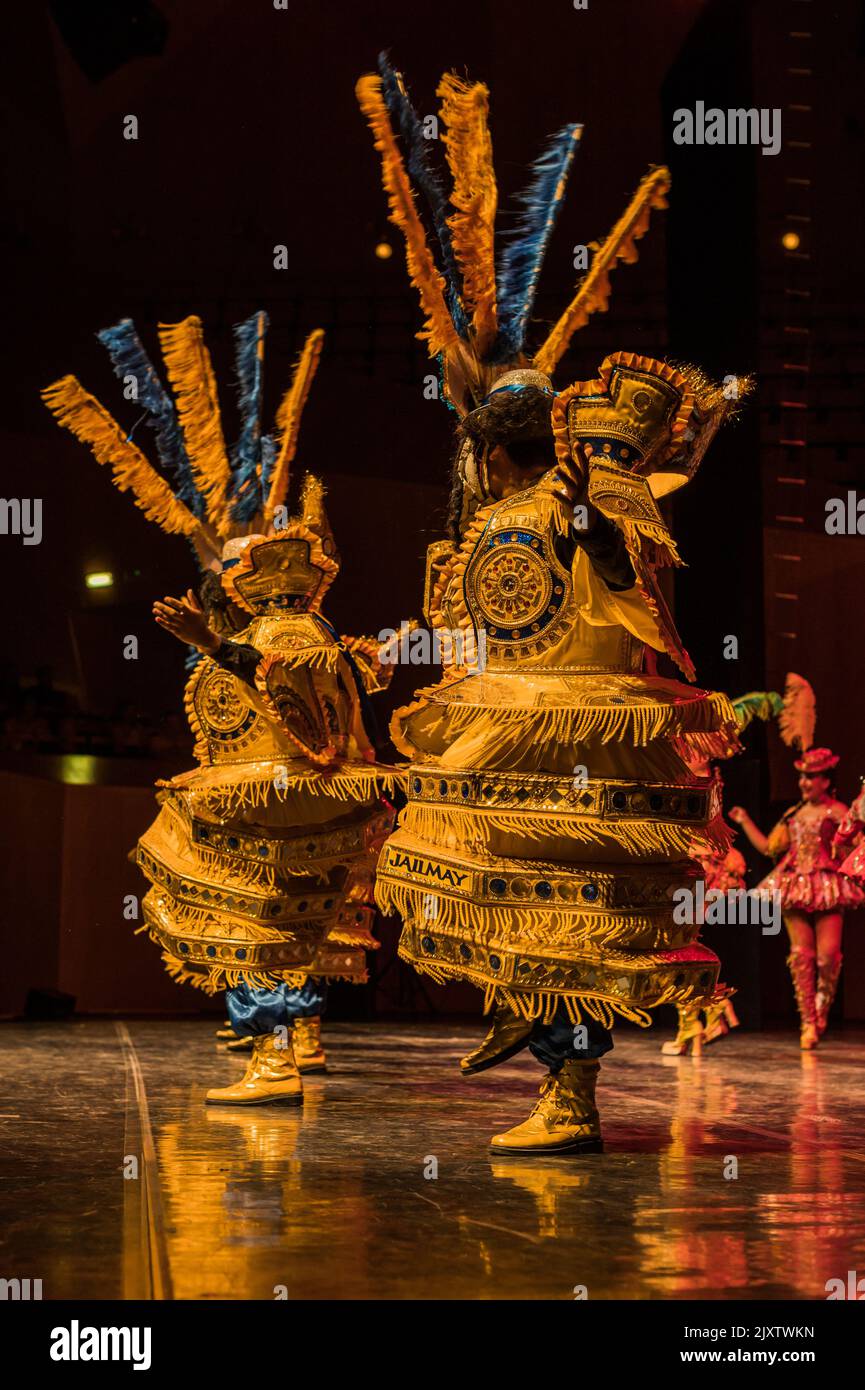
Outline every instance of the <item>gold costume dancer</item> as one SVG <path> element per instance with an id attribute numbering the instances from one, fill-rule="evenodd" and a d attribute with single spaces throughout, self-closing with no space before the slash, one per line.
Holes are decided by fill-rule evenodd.
<path id="1" fill-rule="evenodd" d="M 597 1152 L 601 1144 L 595 1089 L 599 1058 L 613 1045 L 608 1031 L 618 1015 L 647 1025 L 650 1009 L 665 1002 L 707 1004 L 715 997 L 719 962 L 697 939 L 699 927 L 675 920 L 672 895 L 700 875 L 689 855 L 725 843 L 716 784 L 692 775 L 682 753 L 720 754 L 736 740 L 730 700 L 655 675 L 654 651 L 667 651 L 690 680 L 694 675 L 661 594 L 655 573 L 679 557 L 656 500 L 690 479 L 732 402 L 699 372 L 625 352 L 608 356 L 595 377 L 555 395 L 549 376 L 578 326 L 608 302 L 608 273 L 618 259 L 636 260 L 635 244 L 670 183 L 667 170 L 652 170 L 596 258 L 574 300 L 532 359 L 524 350 L 524 335 L 540 267 L 580 129 L 568 126 L 549 143 L 524 202 L 527 217 L 496 268 L 493 257 L 494 180 L 484 87 L 447 76 L 441 82 L 443 138 L 453 179 L 450 211 L 413 141 L 417 126 L 401 77 L 382 61 L 379 76 L 362 78 L 357 91 L 381 152 L 393 220 L 405 233 L 411 277 L 421 292 L 430 351 L 441 355 L 445 392 L 461 418 L 453 507 L 454 539 L 431 548 L 426 613 L 432 625 L 466 637 L 464 649 L 487 652 L 484 669 L 455 668 L 393 717 L 392 739 L 411 759 L 407 806 L 379 861 L 377 902 L 404 917 L 401 955 L 438 981 L 461 977 L 479 986 L 495 1016 L 491 1033 L 462 1069 L 476 1073 L 527 1046 L 549 1069 L 530 1119 L 491 1142 L 496 1153 Z M 433 206 L 445 274 L 432 261 L 391 123 L 392 116 L 410 143 L 410 168 Z"/>
<path id="2" fill-rule="evenodd" d="M 185 708 L 195 740 L 196 769 L 161 784 L 159 816 L 138 842 L 137 861 L 152 885 L 143 902 L 144 921 L 172 976 L 212 993 L 223 988 L 246 994 L 245 1031 L 255 1039 L 249 1069 L 239 1085 L 208 1093 L 208 1100 L 226 1103 L 300 1103 L 302 1088 L 293 1050 L 293 1016 L 274 1007 L 274 998 L 304 987 L 311 976 L 365 980 L 365 951 L 377 944 L 369 933 L 373 872 L 378 849 L 393 820 L 381 793 L 393 785 L 393 773 L 378 764 L 364 718 L 367 692 L 386 685 L 391 668 L 383 668 L 371 639 L 342 639 L 322 615 L 322 602 L 340 567 L 319 481 L 305 477 L 298 515 L 289 516 L 285 501 L 302 412 L 321 349 L 323 333 L 311 333 L 279 410 L 275 435 L 261 435 L 261 386 L 266 315 L 259 312 L 236 329 L 241 421 L 240 440 L 231 452 L 225 446 L 213 370 L 197 317 L 159 329 L 166 371 L 176 396 L 172 404 L 128 319 L 101 334 L 119 375 L 137 382 L 136 396 L 149 413 L 161 462 L 174 473 L 173 489 L 102 406 L 74 377 L 65 377 L 42 394 L 58 421 L 86 443 L 152 521 L 191 540 L 205 571 L 202 598 L 168 599 L 154 608 L 161 625 L 202 652 L 186 687 Z"/>

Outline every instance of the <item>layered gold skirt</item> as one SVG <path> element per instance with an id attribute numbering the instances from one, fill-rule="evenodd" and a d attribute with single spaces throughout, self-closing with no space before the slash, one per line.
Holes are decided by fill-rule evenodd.
<path id="1" fill-rule="evenodd" d="M 370 931 L 374 869 L 380 848 L 393 823 L 393 812 L 381 795 L 394 786 L 387 768 L 351 762 L 330 773 L 311 769 L 307 759 L 206 766 L 162 784 L 160 814 L 138 843 L 135 858 L 152 885 L 143 902 L 144 927 L 162 948 L 164 962 L 172 975 L 212 993 L 243 981 L 265 986 L 285 981 L 299 987 L 309 974 L 365 981 L 367 950 L 378 946 Z"/>
<path id="2" fill-rule="evenodd" d="M 384 912 L 400 912 L 405 924 L 399 949 L 404 958 L 436 979 L 463 978 L 484 989 L 488 1006 L 497 1000 L 530 1018 L 551 1016 L 562 1001 L 575 1023 L 586 1013 L 609 1026 L 616 1014 L 647 1023 L 647 1010 L 665 1002 L 705 1001 L 716 992 L 718 958 L 696 940 L 698 930 L 676 904 L 702 873 L 694 857 L 728 843 L 715 782 L 694 777 L 681 755 L 690 748 L 708 755 L 728 749 L 736 722 L 727 698 L 660 678 L 609 670 L 549 671 L 534 669 L 491 671 L 446 680 L 394 715 L 393 742 L 413 759 L 408 778 L 408 803 L 378 862 L 376 899 Z"/>

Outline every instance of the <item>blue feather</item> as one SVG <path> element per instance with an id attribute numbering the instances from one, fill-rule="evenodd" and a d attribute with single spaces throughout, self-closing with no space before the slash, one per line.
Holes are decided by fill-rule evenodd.
<path id="1" fill-rule="evenodd" d="M 204 501 L 196 485 L 173 404 L 139 338 L 132 320 L 124 319 L 113 326 L 98 332 L 96 336 L 109 353 L 115 373 L 121 380 L 128 376 L 134 377 L 137 385 L 137 399 L 148 412 L 147 422 L 153 430 L 158 457 L 170 476 L 175 496 L 200 518 L 205 512 Z"/>
<path id="2" fill-rule="evenodd" d="M 450 229 L 448 225 L 448 199 L 441 179 L 429 157 L 429 142 L 424 135 L 422 123 L 406 92 L 399 75 L 389 62 L 386 53 L 381 53 L 378 60 L 378 68 L 382 81 L 382 93 L 389 112 L 397 122 L 407 149 L 407 170 L 411 179 L 423 194 L 427 202 L 441 253 L 442 264 L 447 287 L 447 302 L 456 331 L 462 337 L 466 337 L 468 326 L 462 300 L 462 277 L 454 254 Z"/>
<path id="3" fill-rule="evenodd" d="M 259 311 L 234 327 L 236 367 L 239 387 L 238 402 L 241 415 L 241 433 L 231 455 L 231 465 L 233 478 L 231 515 L 236 521 L 250 522 L 262 505 L 261 470 L 261 421 L 263 378 L 263 345 L 269 322 L 266 312 Z"/>
<path id="4" fill-rule="evenodd" d="M 273 468 L 277 455 L 277 447 L 274 438 L 270 435 L 263 435 L 261 439 L 261 492 L 264 499 L 268 497 Z"/>
<path id="5" fill-rule="evenodd" d="M 516 359 L 523 350 L 526 332 L 546 251 L 563 199 L 571 163 L 582 133 L 582 125 L 569 124 L 553 135 L 533 167 L 529 187 L 519 198 L 524 210 L 500 257 L 497 288 L 499 330 L 492 360 L 505 361 Z"/>

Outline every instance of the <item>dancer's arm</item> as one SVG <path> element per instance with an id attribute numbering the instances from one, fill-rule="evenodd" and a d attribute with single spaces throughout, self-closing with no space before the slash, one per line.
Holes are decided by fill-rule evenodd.
<path id="1" fill-rule="evenodd" d="M 200 652 L 213 656 L 220 645 L 221 638 L 210 626 L 200 603 L 193 590 L 189 589 L 185 597 L 181 599 L 166 596 L 162 602 L 156 601 L 153 606 L 153 616 L 159 625 L 185 644 L 195 646 Z"/>
<path id="2" fill-rule="evenodd" d="M 769 856 L 769 839 L 759 828 L 745 809 L 736 805 L 727 812 L 730 820 L 741 826 L 747 838 L 753 847 L 760 853 Z"/>
<path id="3" fill-rule="evenodd" d="M 221 638 L 210 626 L 195 593 L 190 589 L 184 599 L 166 597 L 163 602 L 155 602 L 153 608 L 154 618 L 159 625 L 185 644 L 194 646 L 201 653 L 210 657 L 226 670 L 253 686 L 255 671 L 261 660 L 261 654 L 254 646 Z"/>
<path id="4" fill-rule="evenodd" d="M 585 525 L 572 524 L 569 534 L 560 539 L 570 553 L 568 557 L 560 553 L 559 558 L 569 567 L 577 544 L 584 549 L 597 573 L 609 589 L 615 592 L 626 591 L 634 586 L 636 578 L 621 528 L 608 518 L 589 500 L 587 490 L 588 460 L 581 446 L 575 446 L 580 455 L 578 463 L 560 460 L 555 470 L 556 489 L 553 495 L 576 516 L 578 507 L 585 516 Z"/>

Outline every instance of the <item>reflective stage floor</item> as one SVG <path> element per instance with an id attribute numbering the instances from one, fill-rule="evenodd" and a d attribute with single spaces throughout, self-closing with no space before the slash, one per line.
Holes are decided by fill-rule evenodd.
<path id="1" fill-rule="evenodd" d="M 661 1033 L 616 1028 L 616 1050 L 603 1066 L 599 1096 L 607 1149 L 602 1156 L 493 1160 L 485 1148 L 490 1135 L 526 1117 L 542 1072 L 528 1054 L 468 1082 L 455 1065 L 482 1026 L 333 1025 L 324 1029 L 331 1072 L 306 1079 L 304 1110 L 207 1108 L 203 1089 L 239 1078 L 245 1061 L 220 1049 L 211 1022 L 87 1022 L 0 1026 L 1 1277 L 42 1278 L 44 1298 L 156 1298 L 573 1299 L 580 1285 L 590 1298 L 826 1298 L 826 1280 L 865 1270 L 865 1033 L 832 1035 L 817 1054 L 800 1054 L 794 1034 L 735 1035 L 708 1049 L 700 1060 L 660 1058 Z"/>

